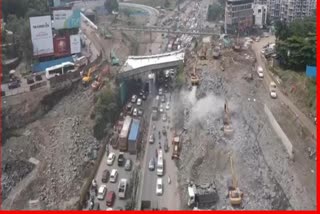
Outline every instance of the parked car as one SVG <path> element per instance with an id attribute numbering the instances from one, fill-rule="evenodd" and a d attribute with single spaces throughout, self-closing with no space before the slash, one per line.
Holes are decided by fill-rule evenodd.
<path id="1" fill-rule="evenodd" d="M 264 69 L 260 66 L 258 66 L 257 71 L 259 77 L 262 78 L 264 77 L 263 70 Z"/>
<path id="2" fill-rule="evenodd" d="M 156 189 L 156 194 L 158 195 L 162 195 L 163 193 L 163 185 L 162 178 L 157 178 Z"/>
<path id="3" fill-rule="evenodd" d="M 125 169 L 126 171 L 130 171 L 132 168 L 132 163 L 131 159 L 127 159 L 125 163 Z"/>
<path id="4" fill-rule="evenodd" d="M 32 76 L 31 77 L 27 77 L 26 80 L 27 80 L 27 84 L 33 84 L 35 82 Z"/>
<path id="5" fill-rule="evenodd" d="M 118 156 L 118 165 L 119 167 L 123 166 L 125 162 L 124 153 L 122 152 L 120 152 Z"/>
<path id="6" fill-rule="evenodd" d="M 137 95 L 133 95 L 131 99 L 131 102 L 134 103 L 137 101 Z"/>
<path id="7" fill-rule="evenodd" d="M 137 100 L 137 105 L 140 106 L 142 105 L 142 100 L 143 99 L 139 98 Z"/>
<path id="8" fill-rule="evenodd" d="M 103 200 L 105 197 L 107 190 L 107 186 L 105 185 L 101 185 L 98 190 L 97 199 L 99 200 Z"/>
<path id="9" fill-rule="evenodd" d="M 117 181 L 118 173 L 117 169 L 112 169 L 110 177 L 110 182 L 112 183 L 116 183 Z"/>
<path id="10" fill-rule="evenodd" d="M 166 105 L 166 110 L 169 110 L 170 108 L 170 103 L 168 101 Z"/>
<path id="11" fill-rule="evenodd" d="M 159 95 L 162 95 L 163 93 L 163 89 L 161 88 L 159 88 Z"/>
<path id="12" fill-rule="evenodd" d="M 115 153 L 111 152 L 108 156 L 107 161 L 107 165 L 112 166 L 114 161 L 116 157 Z"/>
<path id="13" fill-rule="evenodd" d="M 101 182 L 103 183 L 107 183 L 109 179 L 110 175 L 110 174 L 109 170 L 105 169 L 103 172 Z"/>
<path id="14" fill-rule="evenodd" d="M 42 81 L 42 76 L 38 74 L 38 75 L 35 76 L 35 80 L 38 81 Z"/>
<path id="15" fill-rule="evenodd" d="M 153 157 L 151 160 L 150 158 L 148 169 L 149 167 L 149 170 L 153 171 L 155 168 L 155 161 Z"/>
<path id="16" fill-rule="evenodd" d="M 20 81 L 19 80 L 15 80 L 13 81 L 8 84 L 8 88 L 11 89 L 19 88 L 21 85 L 20 86 Z"/>
<path id="17" fill-rule="evenodd" d="M 270 84 L 270 94 L 271 98 L 275 98 L 273 99 L 277 98 L 276 87 L 277 89 L 275 82 L 272 81 Z"/>
<path id="18" fill-rule="evenodd" d="M 162 119 L 164 122 L 167 121 L 167 114 L 165 113 L 163 113 Z"/>
<path id="19" fill-rule="evenodd" d="M 108 207 L 112 207 L 114 204 L 115 198 L 116 196 L 114 191 L 109 191 L 107 194 L 106 204 Z"/>
<path id="20" fill-rule="evenodd" d="M 142 109 L 138 109 L 138 116 L 142 116 L 143 114 L 143 110 Z"/>
<path id="21" fill-rule="evenodd" d="M 164 105 L 160 104 L 159 109 L 160 112 L 163 112 L 164 111 L 163 106 Z"/>
<path id="22" fill-rule="evenodd" d="M 149 143 L 151 144 L 155 143 L 154 142 L 155 137 L 153 133 L 152 135 L 150 135 L 149 139 Z"/>
<path id="23" fill-rule="evenodd" d="M 137 116 L 138 114 L 138 109 L 136 108 L 134 108 L 133 112 L 133 116 Z"/>

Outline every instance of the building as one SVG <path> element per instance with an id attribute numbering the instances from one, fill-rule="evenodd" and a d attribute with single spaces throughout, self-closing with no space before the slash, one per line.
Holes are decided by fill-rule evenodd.
<path id="1" fill-rule="evenodd" d="M 300 19 L 306 17 L 311 16 L 315 14 L 316 4 L 316 0 L 255 0 L 256 5 L 257 4 L 263 4 L 267 5 L 268 13 L 271 22 L 273 22 L 279 20 L 290 22 L 296 19 Z"/>
<path id="2" fill-rule="evenodd" d="M 258 28 L 263 28 L 267 23 L 267 5 L 257 4 L 253 4 L 253 21 L 254 25 L 260 27 Z"/>
<path id="3" fill-rule="evenodd" d="M 253 10 L 252 6 L 254 0 L 227 0 L 225 10 L 225 29 L 226 33 L 239 33 L 241 34 L 250 30 L 253 25 Z"/>

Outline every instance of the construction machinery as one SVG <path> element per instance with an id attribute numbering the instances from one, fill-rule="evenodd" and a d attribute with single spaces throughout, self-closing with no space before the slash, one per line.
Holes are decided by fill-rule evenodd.
<path id="1" fill-rule="evenodd" d="M 96 70 L 97 66 L 95 65 L 91 67 L 88 71 L 89 72 L 84 73 L 83 76 L 82 81 L 84 85 L 86 85 L 90 83 L 93 79 L 93 75 Z"/>
<path id="2" fill-rule="evenodd" d="M 172 141 L 173 150 L 172 153 L 172 159 L 179 159 L 180 153 L 180 136 L 175 136 Z"/>
<path id="3" fill-rule="evenodd" d="M 91 86 L 92 86 L 93 91 L 97 91 L 101 89 L 104 85 L 105 84 L 105 80 L 104 79 L 107 74 L 109 74 L 110 69 L 109 66 L 110 65 L 106 65 L 100 72 L 100 73 L 97 79 L 93 82 Z"/>
<path id="4" fill-rule="evenodd" d="M 193 183 L 194 182 L 189 182 L 188 187 L 188 205 L 189 207 L 193 207 L 196 209 L 202 209 L 209 208 L 215 204 L 219 199 L 219 198 L 216 186 L 213 182 L 198 185 Z"/>
<path id="5" fill-rule="evenodd" d="M 120 60 L 119 59 L 114 52 L 114 50 L 112 49 L 110 54 L 111 64 L 113 66 L 120 66 Z"/>
<path id="6" fill-rule="evenodd" d="M 234 206 L 238 206 L 241 205 L 243 196 L 243 194 L 240 190 L 238 186 L 236 177 L 234 173 L 233 164 L 233 160 L 231 155 L 230 157 L 230 161 L 232 177 L 232 184 L 230 185 L 228 185 L 228 192 L 230 203 L 230 204 Z"/>
<path id="7" fill-rule="evenodd" d="M 196 69 L 197 65 L 197 60 L 193 68 L 193 72 L 191 74 L 191 85 L 194 86 L 198 86 L 199 84 L 199 78 L 196 72 L 197 68 Z"/>
<path id="8" fill-rule="evenodd" d="M 239 41 L 239 33 L 238 33 L 235 45 L 233 47 L 234 51 L 238 52 L 242 49 L 241 48 Z"/>
<path id="9" fill-rule="evenodd" d="M 225 100 L 224 109 L 224 119 L 223 121 L 224 125 L 223 130 L 224 128 L 224 134 L 229 135 L 233 133 L 232 122 L 231 124 L 230 114 L 228 106 L 228 104 L 227 100 Z"/>

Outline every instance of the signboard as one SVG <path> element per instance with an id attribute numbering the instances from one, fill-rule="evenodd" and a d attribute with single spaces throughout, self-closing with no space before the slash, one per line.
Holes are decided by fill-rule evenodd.
<path id="1" fill-rule="evenodd" d="M 30 22 L 31 38 L 33 46 L 33 54 L 34 56 L 47 55 L 51 54 L 54 52 L 53 41 L 52 32 L 51 21 L 51 17 L 49 16 L 40 16 L 38 17 L 30 17 Z"/>
<path id="2" fill-rule="evenodd" d="M 81 48 L 80 35 L 70 35 L 70 50 L 71 54 L 81 53 L 79 52 L 81 52 Z"/>
<path id="3" fill-rule="evenodd" d="M 54 43 L 54 55 L 57 56 L 61 56 L 70 55 L 70 42 L 68 37 L 66 36 L 58 36 L 60 37 L 56 37 L 53 39 Z"/>
<path id="4" fill-rule="evenodd" d="M 80 10 L 63 9 L 61 10 L 53 10 L 53 21 L 54 19 L 53 27 L 58 30 L 58 29 L 62 29 L 79 28 L 81 19 L 80 18 Z"/>

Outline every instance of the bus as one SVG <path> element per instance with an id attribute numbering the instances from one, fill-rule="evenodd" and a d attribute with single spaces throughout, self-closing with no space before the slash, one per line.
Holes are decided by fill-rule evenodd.
<path id="1" fill-rule="evenodd" d="M 156 100 L 158 99 L 154 99 L 152 107 L 152 120 L 154 121 L 158 120 L 158 113 L 159 115 L 158 110 L 160 103 L 160 99 Z"/>
<path id="2" fill-rule="evenodd" d="M 158 153 L 157 169 L 157 175 L 159 176 L 163 176 L 164 172 L 164 166 L 163 153 L 161 149 L 160 149 Z"/>
<path id="3" fill-rule="evenodd" d="M 65 62 L 59 65 L 54 66 L 47 68 L 46 69 L 46 78 L 49 79 L 53 77 L 62 75 L 70 72 L 74 72 L 76 70 L 75 67 L 74 63 L 70 62 Z"/>

